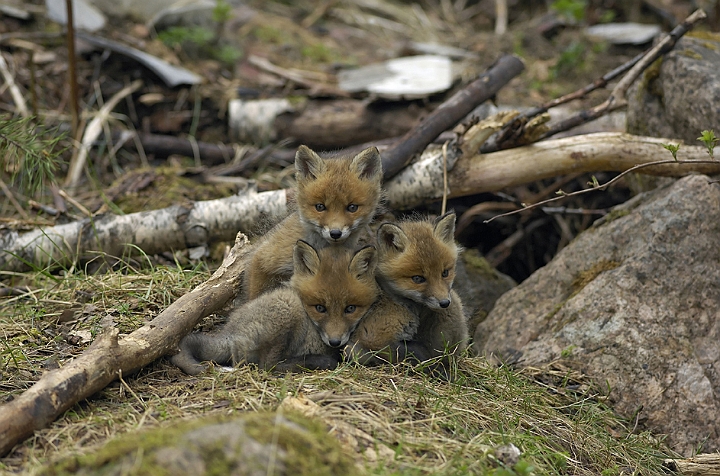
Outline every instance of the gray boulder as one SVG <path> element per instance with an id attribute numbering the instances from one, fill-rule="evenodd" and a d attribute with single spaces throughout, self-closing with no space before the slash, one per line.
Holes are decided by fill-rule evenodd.
<path id="1" fill-rule="evenodd" d="M 517 285 L 513 279 L 492 267 L 482 255 L 475 249 L 466 249 L 459 257 L 456 270 L 456 276 L 453 287 L 462 300 L 464 311 L 469 320 L 471 334 L 479 322 L 485 319 L 500 296 Z"/>
<path id="2" fill-rule="evenodd" d="M 579 236 L 550 263 L 500 298 L 486 320 L 479 324 L 474 335 L 475 352 L 482 354 L 493 354 L 521 366 L 535 366 L 563 358 L 570 367 L 585 372 L 609 392 L 610 402 L 618 413 L 628 418 L 637 418 L 640 426 L 668 436 L 667 442 L 678 452 L 689 456 L 700 448 L 704 451 L 720 451 L 720 320 L 720 185 L 701 175 L 693 175 L 632 199 Z"/>
<path id="3" fill-rule="evenodd" d="M 708 35 L 707 38 L 685 37 L 678 42 L 673 50 L 646 71 L 628 92 L 627 129 L 630 133 L 649 136 L 682 139 L 686 144 L 701 145 L 697 140 L 702 130 L 713 129 L 720 135 L 720 42 L 717 36 Z"/>

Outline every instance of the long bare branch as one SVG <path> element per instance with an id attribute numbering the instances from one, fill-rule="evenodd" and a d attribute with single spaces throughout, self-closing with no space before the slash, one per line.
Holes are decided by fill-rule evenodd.
<path id="1" fill-rule="evenodd" d="M 241 276 L 247 262 L 245 258 L 250 249 L 245 235 L 238 234 L 234 246 L 220 267 L 211 278 L 177 300 L 150 322 L 120 340 L 117 329 L 105 330 L 84 353 L 68 362 L 58 369 L 47 372 L 33 386 L 18 397 L 0 407 L 0 456 L 6 454 L 16 444 L 31 435 L 34 431 L 45 427 L 77 402 L 89 397 L 106 386 L 121 375 L 126 375 L 176 350 L 179 340 L 185 335 L 204 317 L 218 310 L 234 297 L 239 289 Z"/>

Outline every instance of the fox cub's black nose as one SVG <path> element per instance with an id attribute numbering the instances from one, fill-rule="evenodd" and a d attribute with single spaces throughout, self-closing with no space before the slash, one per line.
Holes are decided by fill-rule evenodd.
<path id="1" fill-rule="evenodd" d="M 449 307 L 451 303 L 450 299 L 444 299 L 439 301 L 439 304 L 441 308 L 447 308 Z"/>
<path id="2" fill-rule="evenodd" d="M 341 340 L 339 339 L 329 339 L 329 345 L 332 347 L 340 347 L 341 343 Z"/>
<path id="3" fill-rule="evenodd" d="M 331 238 L 336 240 L 340 238 L 342 236 L 342 232 L 340 230 L 334 229 L 329 232 Z"/>

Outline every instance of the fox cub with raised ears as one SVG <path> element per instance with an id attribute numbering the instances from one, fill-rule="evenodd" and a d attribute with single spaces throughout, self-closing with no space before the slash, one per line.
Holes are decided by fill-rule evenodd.
<path id="1" fill-rule="evenodd" d="M 204 361 L 213 361 L 221 365 L 245 363 L 253 363 L 265 369 L 287 370 L 335 368 L 340 360 L 340 348 L 345 345 L 361 319 L 377 300 L 380 291 L 373 275 L 378 261 L 374 246 L 367 246 L 355 252 L 341 248 L 326 248 L 317 252 L 309 243 L 299 240 L 293 250 L 294 272 L 290 282 L 234 309 L 223 327 L 210 333 L 193 333 L 181 340 L 179 353 L 170 358 L 171 362 L 192 376 L 208 368 Z"/>
<path id="2" fill-rule="evenodd" d="M 381 201 L 382 195 L 382 162 L 377 148 L 371 147 L 355 155 L 324 159 L 305 146 L 300 146 L 296 154 L 295 162 L 297 186 L 297 210 L 271 230 L 258 245 L 246 272 L 245 283 L 245 297 L 252 299 L 290 279 L 293 270 L 292 249 L 298 239 L 304 240 L 318 250 L 329 246 L 354 249 L 362 236 L 370 237 L 369 226 Z"/>
<path id="3" fill-rule="evenodd" d="M 469 337 L 466 320 L 460 298 L 452 288 L 459 248 L 454 239 L 455 225 L 455 212 L 450 212 L 434 220 L 408 220 L 397 223 L 383 223 L 377 231 L 378 262 L 376 278 L 382 290 L 382 297 L 380 301 L 359 325 L 345 350 L 346 358 L 353 359 L 365 364 L 375 364 L 384 360 L 391 361 L 401 360 L 408 357 L 421 361 L 447 354 L 452 358 L 467 347 Z"/>

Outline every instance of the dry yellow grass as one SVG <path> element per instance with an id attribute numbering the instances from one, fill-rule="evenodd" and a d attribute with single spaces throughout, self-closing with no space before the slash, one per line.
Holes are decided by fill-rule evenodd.
<path id="1" fill-rule="evenodd" d="M 22 443 L 0 461 L 0 470 L 33 474 L 46 464 L 72 454 L 90 452 L 117 436 L 204 415 L 295 408 L 325 423 L 330 433 L 336 436 L 364 473 L 372 474 L 618 474 L 662 474 L 661 461 L 670 453 L 656 437 L 625 424 L 607 408 L 586 377 L 566 370 L 559 363 L 549 368 L 517 371 L 476 358 L 466 357 L 459 360 L 457 380 L 451 383 L 437 380 L 405 365 L 367 368 L 347 363 L 334 371 L 279 375 L 244 366 L 229 372 L 217 368 L 198 377 L 188 377 L 163 359 L 107 387 L 90 399 L 77 404 L 53 424 Z M 61 364 L 84 349 L 83 337 L 93 336 L 103 325 L 113 324 L 128 333 L 153 317 L 176 298 L 208 277 L 208 272 L 158 267 L 146 269 L 124 269 L 97 276 L 72 274 L 61 279 L 41 273 L 16 277 L 17 283 L 38 290 L 26 296 L 4 299 L 0 304 L 0 326 L 2 334 L 0 390 L 3 402 L 32 385 L 45 368 Z M 493 448 L 511 443 L 521 450 L 520 464 L 513 469 L 499 468 Z M 208 318 L 201 326 L 211 327 L 217 318 Z M 78 313 L 66 311 L 76 305 Z"/>

